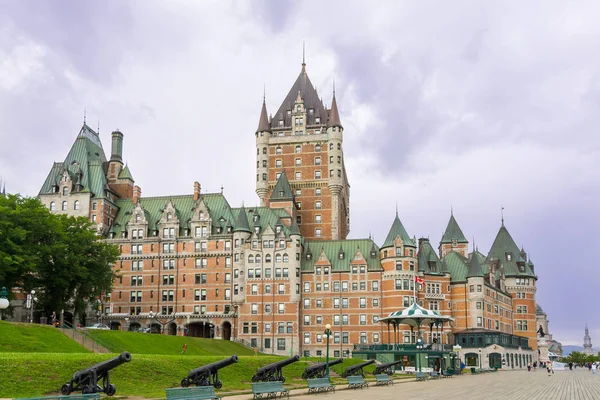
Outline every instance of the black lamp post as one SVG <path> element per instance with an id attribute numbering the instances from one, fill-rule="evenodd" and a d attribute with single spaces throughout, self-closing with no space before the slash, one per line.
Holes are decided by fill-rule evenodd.
<path id="1" fill-rule="evenodd" d="M 332 333 L 330 324 L 327 324 L 324 333 L 326 337 L 326 375 L 329 380 L 329 339 Z"/>
<path id="2" fill-rule="evenodd" d="M 6 289 L 6 287 L 2 287 L 0 291 L 0 310 L 2 310 L 3 310 L 9 307 L 10 303 L 8 299 L 8 293 Z M 0 311 L 0 320 L 2 319 L 3 313 Z"/>
<path id="3" fill-rule="evenodd" d="M 479 368 L 481 371 L 482 367 L 481 356 L 482 350 L 483 349 L 479 348 L 479 358 L 478 356 L 479 360 Z"/>
<path id="4" fill-rule="evenodd" d="M 418 365 L 418 371 L 421 372 L 421 364 L 419 361 L 420 352 L 424 347 L 423 341 L 422 339 L 418 339 L 417 341 L 416 348 L 417 349 L 416 356 L 416 362 Z"/>

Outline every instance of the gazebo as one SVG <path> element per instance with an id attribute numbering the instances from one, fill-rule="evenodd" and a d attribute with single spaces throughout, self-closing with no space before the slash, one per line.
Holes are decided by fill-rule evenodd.
<path id="1" fill-rule="evenodd" d="M 454 320 L 453 318 L 443 315 L 436 311 L 427 309 L 415 302 L 409 307 L 405 309 L 390 313 L 388 316 L 380 318 L 378 322 L 387 324 L 388 330 L 388 344 L 392 343 L 390 336 L 390 325 L 393 325 L 394 335 L 394 345 L 398 346 L 398 342 L 399 326 L 403 324 L 409 326 L 411 330 L 411 341 L 414 343 L 412 339 L 415 326 L 417 329 L 417 340 L 421 338 L 420 330 L 422 326 L 429 326 L 430 334 L 430 349 L 435 343 L 431 340 L 434 326 L 439 334 L 440 327 L 443 332 L 443 324 Z M 440 336 L 442 340 L 443 345 L 443 336 Z"/>

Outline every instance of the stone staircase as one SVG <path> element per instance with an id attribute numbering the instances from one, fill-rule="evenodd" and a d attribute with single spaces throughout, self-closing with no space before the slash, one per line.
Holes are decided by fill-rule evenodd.
<path id="1" fill-rule="evenodd" d="M 86 333 L 79 330 L 68 328 L 58 328 L 61 332 L 81 345 L 87 349 L 95 353 L 110 353 L 110 351 L 96 342 L 88 335 Z"/>

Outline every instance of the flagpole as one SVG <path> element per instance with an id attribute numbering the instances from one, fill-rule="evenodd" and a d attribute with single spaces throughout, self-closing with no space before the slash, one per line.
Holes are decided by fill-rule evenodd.
<path id="1" fill-rule="evenodd" d="M 416 303 L 416 287 L 417 283 L 416 278 L 416 274 L 415 277 L 413 280 L 413 304 Z"/>

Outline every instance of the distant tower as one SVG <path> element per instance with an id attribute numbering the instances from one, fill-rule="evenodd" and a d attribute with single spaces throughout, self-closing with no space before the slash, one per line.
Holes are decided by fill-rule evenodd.
<path id="1" fill-rule="evenodd" d="M 587 325 L 586 324 L 585 330 L 584 341 L 584 345 L 583 343 L 584 351 L 583 349 L 584 354 L 593 355 L 593 351 L 592 346 L 591 339 Z"/>

